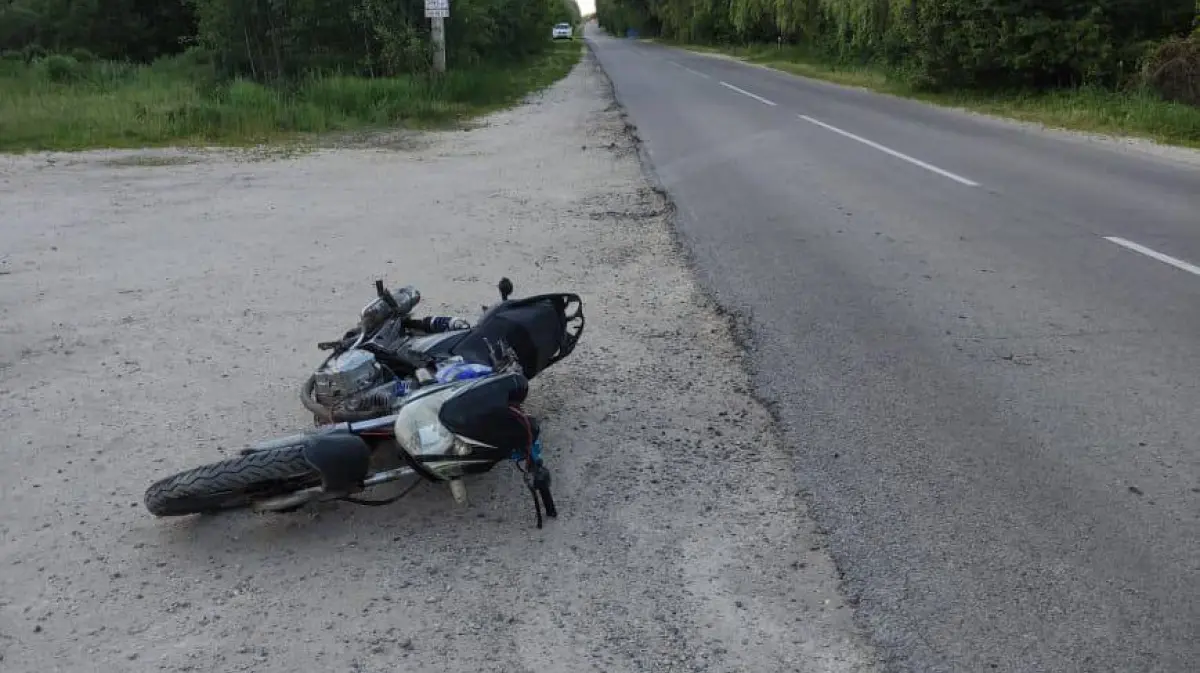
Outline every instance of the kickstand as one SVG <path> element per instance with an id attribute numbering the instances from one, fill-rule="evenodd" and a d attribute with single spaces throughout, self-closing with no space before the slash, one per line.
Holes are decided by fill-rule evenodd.
<path id="1" fill-rule="evenodd" d="M 536 517 L 536 526 L 539 530 L 543 528 L 543 519 L 542 510 L 538 496 L 538 491 L 532 487 L 529 488 L 534 502 Z"/>
<path id="2" fill-rule="evenodd" d="M 550 491 L 551 476 L 548 470 L 540 460 L 535 463 L 532 472 L 524 472 L 525 480 L 533 498 L 537 520 L 537 529 L 543 528 L 542 506 L 544 503 L 546 516 L 557 519 L 557 510 Z"/>

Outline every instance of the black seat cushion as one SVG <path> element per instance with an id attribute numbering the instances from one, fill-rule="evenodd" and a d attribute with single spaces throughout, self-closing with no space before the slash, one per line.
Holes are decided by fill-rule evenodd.
<path id="1" fill-rule="evenodd" d="M 532 378 L 548 366 L 553 358 L 561 349 L 564 336 L 564 324 L 560 309 L 551 299 L 511 301 L 492 309 L 481 320 L 453 349 L 454 353 L 471 362 L 490 363 L 489 344 L 493 349 L 503 342 L 511 346 L 518 358 L 526 376 Z"/>

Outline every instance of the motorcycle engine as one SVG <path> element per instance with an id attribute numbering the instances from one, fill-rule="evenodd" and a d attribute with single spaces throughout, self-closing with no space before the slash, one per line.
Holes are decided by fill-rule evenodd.
<path id="1" fill-rule="evenodd" d="M 387 381 L 391 376 L 377 361 L 373 354 L 365 350 L 351 349 L 341 354 L 327 363 L 315 373 L 314 397 L 319 404 L 332 408 L 344 404 L 359 395 Z"/>

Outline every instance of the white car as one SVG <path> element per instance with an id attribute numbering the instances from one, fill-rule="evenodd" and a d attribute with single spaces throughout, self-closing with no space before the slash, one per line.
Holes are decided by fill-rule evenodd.
<path id="1" fill-rule="evenodd" d="M 573 31 L 571 25 L 568 23 L 559 23 L 554 26 L 552 30 L 552 38 L 556 40 L 561 39 L 571 39 L 573 35 Z"/>

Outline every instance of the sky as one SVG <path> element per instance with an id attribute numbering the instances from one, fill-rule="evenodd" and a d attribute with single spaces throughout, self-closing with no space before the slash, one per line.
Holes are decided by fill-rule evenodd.
<path id="1" fill-rule="evenodd" d="M 576 0 L 580 10 L 583 15 L 586 15 L 595 11 L 595 7 L 594 0 Z"/>

